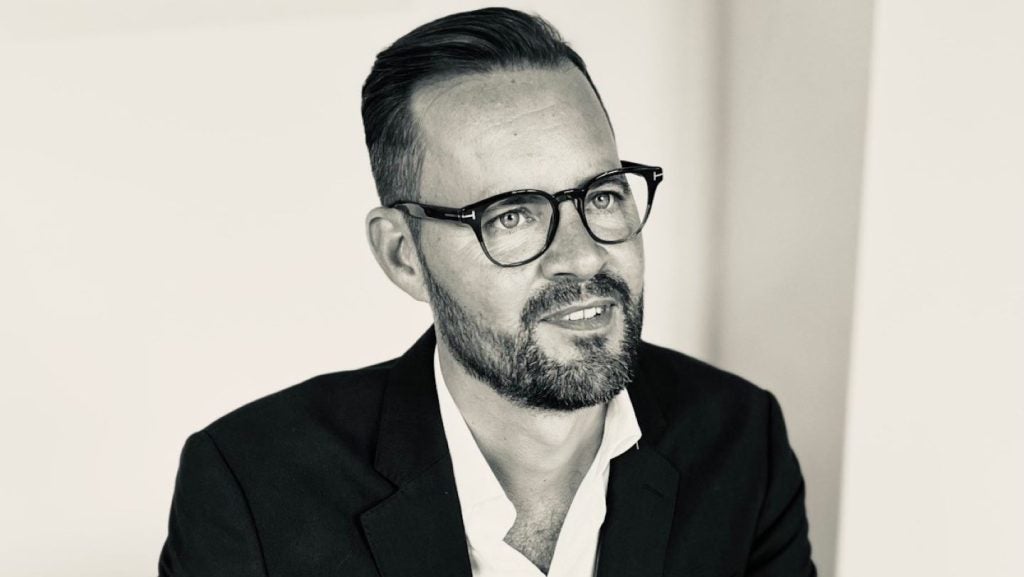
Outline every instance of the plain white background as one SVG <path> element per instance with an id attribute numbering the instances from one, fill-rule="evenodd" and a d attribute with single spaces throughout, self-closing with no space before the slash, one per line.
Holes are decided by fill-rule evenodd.
<path id="1" fill-rule="evenodd" d="M 925 16 L 915 2 L 878 2 L 875 20 L 871 94 L 848 405 L 839 550 L 839 575 L 1020 576 L 1024 538 L 1024 370 L 1024 115 L 1024 36 L 1020 35 L 1024 6 L 1016 2 L 951 2 L 930 2 Z"/>
<path id="2" fill-rule="evenodd" d="M 778 394 L 807 480 L 812 542 L 822 575 L 832 575 L 838 542 L 841 575 L 1011 575 L 1024 507 L 1015 491 L 1022 479 L 1021 331 L 1021 79 L 1020 7 L 1011 2 L 931 2 L 927 13 L 910 1 L 642 2 L 511 2 L 549 18 L 586 59 L 615 124 L 622 157 L 665 166 L 666 177 L 647 230 L 646 337 L 734 370 Z M 361 366 L 399 354 L 430 324 L 429 311 L 387 283 L 366 249 L 362 219 L 375 202 L 359 114 L 359 89 L 377 51 L 411 28 L 439 15 L 485 3 L 389 1 L 335 3 L 324 0 L 139 2 L 130 0 L 0 2 L 0 529 L 0 574 L 38 576 L 155 574 L 181 445 L 188 434 L 238 405 L 319 373 Z"/>

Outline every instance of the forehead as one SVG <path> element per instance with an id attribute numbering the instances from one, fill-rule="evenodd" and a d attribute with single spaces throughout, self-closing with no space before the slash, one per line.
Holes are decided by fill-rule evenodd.
<path id="1" fill-rule="evenodd" d="M 539 188 L 551 191 L 577 186 L 588 177 L 617 166 L 618 158 L 613 135 L 600 103 L 583 74 L 574 66 L 547 69 L 504 70 L 460 76 L 433 83 L 417 89 L 410 103 L 423 152 L 420 191 L 423 202 L 460 206 L 500 192 L 521 188 Z"/>

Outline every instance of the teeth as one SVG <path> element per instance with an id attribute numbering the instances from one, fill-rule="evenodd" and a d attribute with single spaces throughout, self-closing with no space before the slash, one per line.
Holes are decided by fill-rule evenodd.
<path id="1" fill-rule="evenodd" d="M 602 307 L 591 307 L 586 309 L 576 311 L 562 317 L 562 320 L 571 321 L 575 321 L 593 318 L 601 314 Z"/>

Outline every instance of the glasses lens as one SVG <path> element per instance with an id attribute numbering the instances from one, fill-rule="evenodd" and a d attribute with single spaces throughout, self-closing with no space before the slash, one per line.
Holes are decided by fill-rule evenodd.
<path id="1" fill-rule="evenodd" d="M 523 193 L 509 197 L 491 205 L 483 212 L 481 222 L 482 237 L 488 253 L 494 260 L 502 264 L 514 264 L 534 257 L 544 249 L 549 231 L 552 213 L 551 203 L 541 195 L 529 193 Z"/>
<path id="2" fill-rule="evenodd" d="M 583 205 L 587 223 L 594 236 L 603 241 L 610 242 L 622 241 L 637 233 L 642 227 L 647 215 L 650 193 L 647 180 L 639 174 L 625 173 L 612 175 L 594 183 L 589 188 Z"/>

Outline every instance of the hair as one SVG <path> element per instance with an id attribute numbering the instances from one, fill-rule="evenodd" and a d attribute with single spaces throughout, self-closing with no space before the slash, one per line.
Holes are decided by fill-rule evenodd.
<path id="1" fill-rule="evenodd" d="M 416 28 L 379 53 L 362 89 L 362 117 L 371 166 L 381 204 L 386 206 L 400 200 L 419 200 L 419 181 L 423 155 L 410 105 L 414 90 L 425 83 L 504 69 L 555 68 L 569 64 L 582 71 L 603 108 L 603 103 L 582 59 L 562 38 L 553 26 L 538 16 L 506 8 L 487 8 L 445 16 Z"/>

